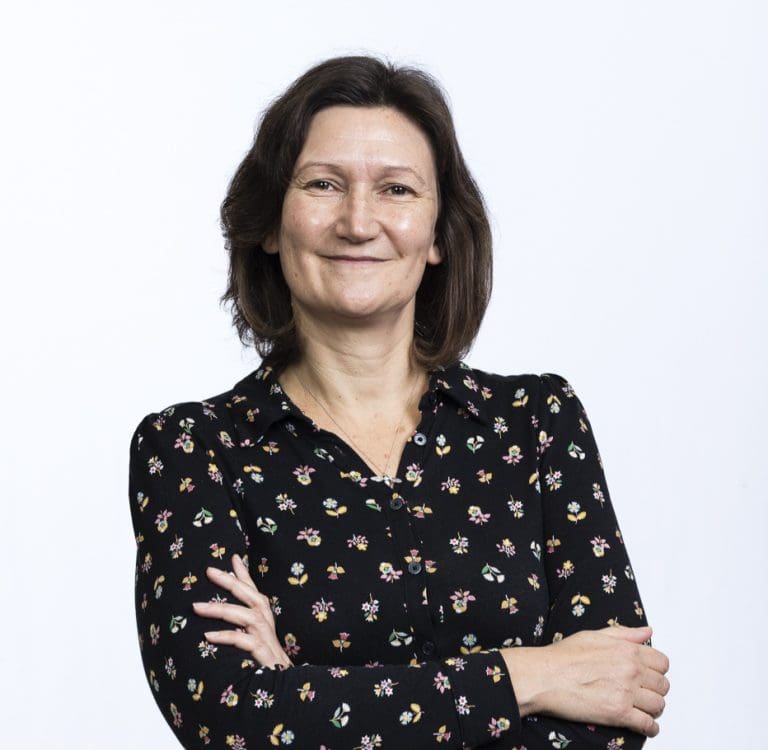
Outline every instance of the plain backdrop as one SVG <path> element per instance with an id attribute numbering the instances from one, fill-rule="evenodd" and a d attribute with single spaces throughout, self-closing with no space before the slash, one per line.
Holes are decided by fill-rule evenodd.
<path id="1" fill-rule="evenodd" d="M 142 415 L 182 400 L 199 400 L 226 390 L 259 364 L 256 355 L 242 348 L 219 301 L 228 261 L 218 226 L 218 207 L 263 108 L 308 66 L 331 55 L 365 51 L 424 67 L 442 82 L 450 97 L 464 154 L 487 199 L 495 236 L 494 298 L 468 363 L 498 373 L 556 371 L 568 378 L 587 407 L 604 460 L 608 482 L 658 647 L 670 655 L 672 691 L 652 750 L 764 747 L 766 585 L 768 374 L 766 353 L 768 220 L 768 6 L 761 2 L 402 2 L 132 2 L 17 2 L 6 6 L 0 28 L 2 79 L 1 197 L 2 411 L 2 586 L 0 710 L 3 748 L 177 748 L 152 698 L 139 659 L 132 598 L 134 547 L 127 490 L 128 440 Z"/>

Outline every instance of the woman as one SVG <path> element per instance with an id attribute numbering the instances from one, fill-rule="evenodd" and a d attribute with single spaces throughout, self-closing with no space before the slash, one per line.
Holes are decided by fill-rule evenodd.
<path id="1" fill-rule="evenodd" d="M 242 341 L 257 343 L 263 365 L 217 397 L 167 407 L 142 419 L 131 441 L 130 495 L 137 545 L 137 618 L 143 662 L 158 705 L 184 747 L 257 748 L 282 744 L 305 748 L 432 747 L 637 748 L 657 732 L 667 690 L 668 658 L 654 648 L 586 415 L 571 386 L 558 375 L 499 376 L 471 368 L 461 360 L 476 334 L 491 292 L 491 239 L 482 198 L 463 161 L 447 106 L 437 85 L 427 75 L 362 56 L 328 60 L 305 73 L 269 108 L 221 208 L 231 261 L 228 293 Z"/>

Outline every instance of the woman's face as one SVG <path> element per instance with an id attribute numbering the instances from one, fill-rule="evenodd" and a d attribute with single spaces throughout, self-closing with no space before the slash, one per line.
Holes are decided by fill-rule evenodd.
<path id="1" fill-rule="evenodd" d="M 266 252 L 279 254 L 283 273 L 289 287 L 297 319 L 310 318 L 332 321 L 341 318 L 372 322 L 410 312 L 427 263 L 436 264 L 442 259 L 435 243 L 435 227 L 439 208 L 434 160 L 429 142 L 422 130 L 394 108 L 382 107 L 332 106 L 317 113 L 311 121 L 308 133 L 284 198 L 280 230 L 263 244 Z"/>

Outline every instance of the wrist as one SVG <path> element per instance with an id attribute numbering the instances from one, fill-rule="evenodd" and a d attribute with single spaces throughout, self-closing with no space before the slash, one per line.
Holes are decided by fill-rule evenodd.
<path id="1" fill-rule="evenodd" d="M 547 654 L 548 645 L 538 647 L 513 647 L 501 649 L 518 706 L 520 717 L 535 713 L 542 713 L 544 709 L 545 687 L 543 676 L 545 672 L 544 665 Z"/>

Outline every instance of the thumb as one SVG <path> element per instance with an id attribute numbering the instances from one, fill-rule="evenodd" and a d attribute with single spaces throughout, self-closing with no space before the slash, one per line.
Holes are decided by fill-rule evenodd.
<path id="1" fill-rule="evenodd" d="M 621 625 L 609 626 L 598 631 L 610 636 L 623 639 L 638 643 L 642 643 L 651 637 L 652 631 L 652 626 L 647 626 L 629 627 Z"/>

